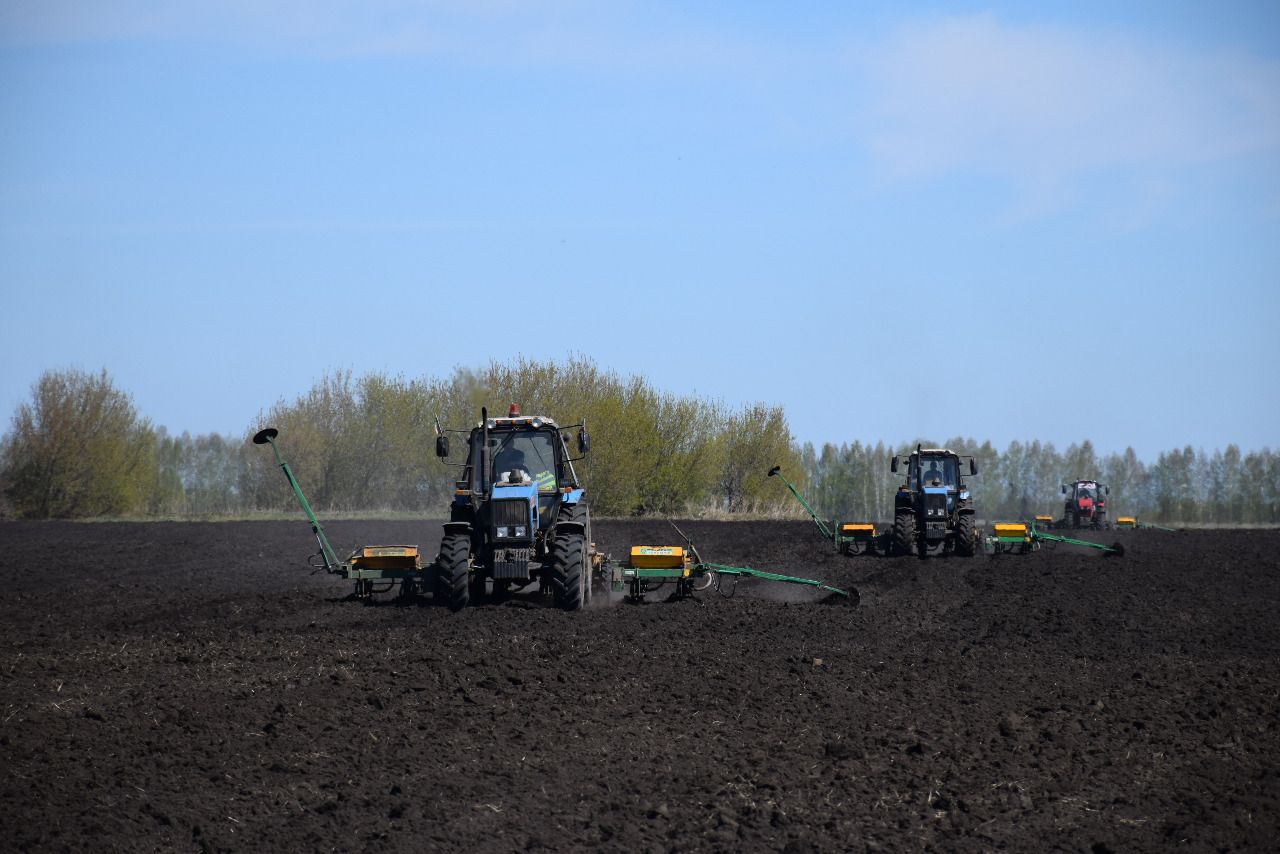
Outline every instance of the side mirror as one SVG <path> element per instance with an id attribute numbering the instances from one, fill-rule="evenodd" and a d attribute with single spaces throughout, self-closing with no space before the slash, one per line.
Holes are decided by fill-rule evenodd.
<path id="1" fill-rule="evenodd" d="M 894 455 L 891 460 L 890 470 L 894 473 L 898 472 L 899 464 L 899 457 L 896 455 Z"/>
<path id="2" fill-rule="evenodd" d="M 436 455 L 441 459 L 448 457 L 449 453 L 449 440 L 447 435 L 442 434 L 436 436 Z"/>
<path id="3" fill-rule="evenodd" d="M 780 466 L 774 465 L 768 472 L 768 477 L 772 477 L 778 474 L 780 470 Z"/>
<path id="4" fill-rule="evenodd" d="M 1104 493 L 1108 495 L 1109 495 L 1109 486 L 1104 486 Z"/>
<path id="5" fill-rule="evenodd" d="M 577 445 L 579 453 L 587 453 L 590 449 L 590 438 L 585 428 L 580 428 L 577 435 Z"/>
<path id="6" fill-rule="evenodd" d="M 978 472 L 977 464 L 976 463 L 976 459 L 970 458 L 969 462 L 969 466 L 970 474 L 976 476 Z"/>
<path id="7" fill-rule="evenodd" d="M 1061 487 L 1061 494 L 1066 495 L 1067 491 L 1067 487 L 1064 483 Z"/>

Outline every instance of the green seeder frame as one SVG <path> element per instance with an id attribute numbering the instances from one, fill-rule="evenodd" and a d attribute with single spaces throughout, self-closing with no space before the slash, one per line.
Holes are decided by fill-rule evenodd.
<path id="1" fill-rule="evenodd" d="M 830 526 L 821 519 L 805 499 L 788 479 L 780 473 L 780 466 L 773 466 L 768 473 L 768 477 L 777 476 L 787 487 L 814 521 L 824 538 L 832 542 L 838 552 L 844 555 L 873 554 L 878 550 L 886 552 L 886 537 L 872 532 L 859 532 L 849 535 L 842 533 L 842 524 L 833 520 Z"/>
<path id="2" fill-rule="evenodd" d="M 424 590 L 434 567 L 422 565 L 415 546 L 394 546 L 370 547 L 376 551 L 401 551 L 402 554 L 365 555 L 365 547 L 357 548 L 345 562 L 339 560 L 287 462 L 283 459 L 275 442 L 278 432 L 275 428 L 265 428 L 252 437 L 255 444 L 270 444 L 277 463 L 283 471 L 311 526 L 319 547 L 319 552 L 310 556 L 309 565 L 355 582 L 354 595 L 358 598 L 369 598 L 373 593 L 390 590 L 398 581 L 402 595 L 409 595 Z M 367 561 L 392 564 L 374 567 L 361 565 Z"/>
<path id="3" fill-rule="evenodd" d="M 759 578 L 764 580 L 810 586 L 841 596 L 850 597 L 849 592 L 812 579 L 792 576 L 745 567 L 740 567 L 697 561 L 688 567 L 658 568 L 637 568 L 626 566 L 621 567 L 621 581 L 626 587 L 628 599 L 638 602 L 643 601 L 646 594 L 657 587 L 674 582 L 675 588 L 670 599 L 684 599 L 713 585 L 724 595 L 731 596 L 738 580 L 744 577 Z M 719 575 L 734 578 L 734 587 L 727 593 L 721 588 Z"/>
<path id="4" fill-rule="evenodd" d="M 1149 529 L 1176 533 L 1177 529 L 1170 528 L 1149 523 L 1145 523 L 1140 521 L 1135 518 L 1132 524 L 1121 524 L 1118 520 L 1114 526 L 1119 529 Z"/>
<path id="5" fill-rule="evenodd" d="M 620 571 L 614 576 L 616 589 L 626 586 L 628 599 L 634 602 L 641 602 L 650 590 L 673 582 L 676 588 L 669 599 L 675 600 L 687 598 L 714 585 L 718 592 L 727 597 L 732 596 L 740 579 L 746 577 L 813 587 L 856 602 L 858 598 L 857 593 L 830 586 L 816 580 L 749 568 L 706 562 L 702 560 L 691 540 L 674 522 L 669 522 L 688 546 L 688 556 L 680 567 L 635 567 L 628 564 L 612 564 Z M 733 578 L 733 583 L 727 594 L 722 586 L 721 577 Z"/>
<path id="6" fill-rule="evenodd" d="M 1109 546 L 1088 541 L 1039 532 L 1033 524 L 1027 526 L 1027 534 L 1023 536 L 1005 536 L 991 535 L 984 538 L 984 550 L 990 555 L 1013 553 L 1023 554 L 1039 549 L 1042 542 L 1064 543 L 1099 550 L 1108 555 L 1122 556 L 1124 552 L 1123 546 L 1118 543 Z"/>

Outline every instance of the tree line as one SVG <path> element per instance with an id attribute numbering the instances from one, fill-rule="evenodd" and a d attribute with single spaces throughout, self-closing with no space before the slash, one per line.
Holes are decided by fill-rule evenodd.
<path id="1" fill-rule="evenodd" d="M 544 414 L 566 427 L 586 421 L 592 437 L 592 451 L 576 464 L 595 513 L 602 515 L 764 514 L 793 516 L 802 511 L 782 485 L 766 475 L 777 464 L 823 517 L 845 520 L 888 520 L 900 476 L 889 471 L 890 457 L 933 442 L 803 445 L 794 442 L 782 407 L 761 404 L 733 408 L 718 401 L 661 392 L 642 377 L 618 375 L 580 357 L 561 362 L 520 360 L 422 378 L 336 372 L 325 375 L 305 393 L 267 408 L 240 436 L 172 434 L 142 416 L 106 372 L 48 371 L 33 385 L 31 399 L 18 407 L 0 443 L 0 517 L 67 518 L 134 516 L 200 518 L 297 511 L 295 499 L 269 450 L 249 443 L 261 426 L 278 427 L 280 448 L 317 512 L 395 511 L 443 515 L 466 451 L 455 440 L 453 457 L 442 463 L 433 453 L 436 420 L 449 429 L 467 430 L 478 422 L 482 405 L 499 415 L 514 401 L 528 414 Z M 1003 452 L 972 439 L 954 438 L 940 445 L 977 458 L 980 474 L 970 480 L 980 517 L 1014 519 L 1061 511 L 1060 483 L 1091 477 L 1109 484 L 1112 515 L 1135 515 L 1155 523 L 1280 524 L 1278 455 L 1268 450 L 1244 453 L 1234 445 L 1208 453 L 1189 447 L 1161 453 L 1150 465 L 1132 451 L 1099 456 L 1087 440 L 1059 452 L 1051 443 L 1012 441 Z"/>
<path id="2" fill-rule="evenodd" d="M 33 518 L 122 516 L 199 517 L 296 510 L 296 500 L 269 450 L 250 444 L 250 437 L 264 425 L 279 429 L 279 448 L 317 512 L 394 511 L 444 515 L 465 458 L 464 442 L 455 441 L 453 457 L 443 462 L 434 457 L 435 424 L 463 432 L 478 423 L 482 407 L 499 416 L 515 401 L 526 414 L 543 414 L 565 427 L 586 421 L 592 438 L 592 451 L 575 464 L 595 513 L 606 515 L 669 515 L 692 512 L 777 512 L 777 493 L 765 475 L 773 462 L 797 463 L 799 458 L 782 408 L 759 403 L 733 409 L 718 401 L 661 392 L 643 378 L 602 370 L 588 359 L 576 358 L 560 363 L 522 359 L 477 370 L 457 368 L 447 377 L 404 378 L 379 374 L 329 373 L 296 399 L 276 402 L 239 436 L 171 434 L 142 417 L 105 372 L 49 371 L 34 385 L 31 402 L 21 404 L 0 446 L 0 486 L 10 515 Z M 115 412 L 114 421 L 98 410 Z"/>

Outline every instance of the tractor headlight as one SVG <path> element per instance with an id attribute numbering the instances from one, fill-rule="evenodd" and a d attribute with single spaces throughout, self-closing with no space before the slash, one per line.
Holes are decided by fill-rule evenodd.
<path id="1" fill-rule="evenodd" d="M 527 533 L 527 530 L 525 526 L 516 526 L 512 529 L 513 531 L 511 536 L 519 538 L 520 537 L 525 537 Z"/>
<path id="2" fill-rule="evenodd" d="M 509 527 L 500 526 L 496 528 L 496 536 L 500 538 L 505 538 L 509 536 Z"/>

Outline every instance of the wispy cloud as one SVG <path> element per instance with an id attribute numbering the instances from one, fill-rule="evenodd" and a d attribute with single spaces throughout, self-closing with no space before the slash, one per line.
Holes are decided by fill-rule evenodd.
<path id="1" fill-rule="evenodd" d="M 1061 27 L 1015 26 L 988 15 L 915 21 L 861 56 L 867 96 L 863 137 L 883 175 L 893 178 L 927 178 L 963 173 L 1009 178 L 1036 204 L 1051 206 L 1068 194 L 1077 180 L 1113 171 L 1137 178 L 1145 187 L 1164 186 L 1168 171 L 1235 157 L 1280 150 L 1280 62 L 1225 51 L 1207 52 L 1151 43 L 1134 36 Z"/>

